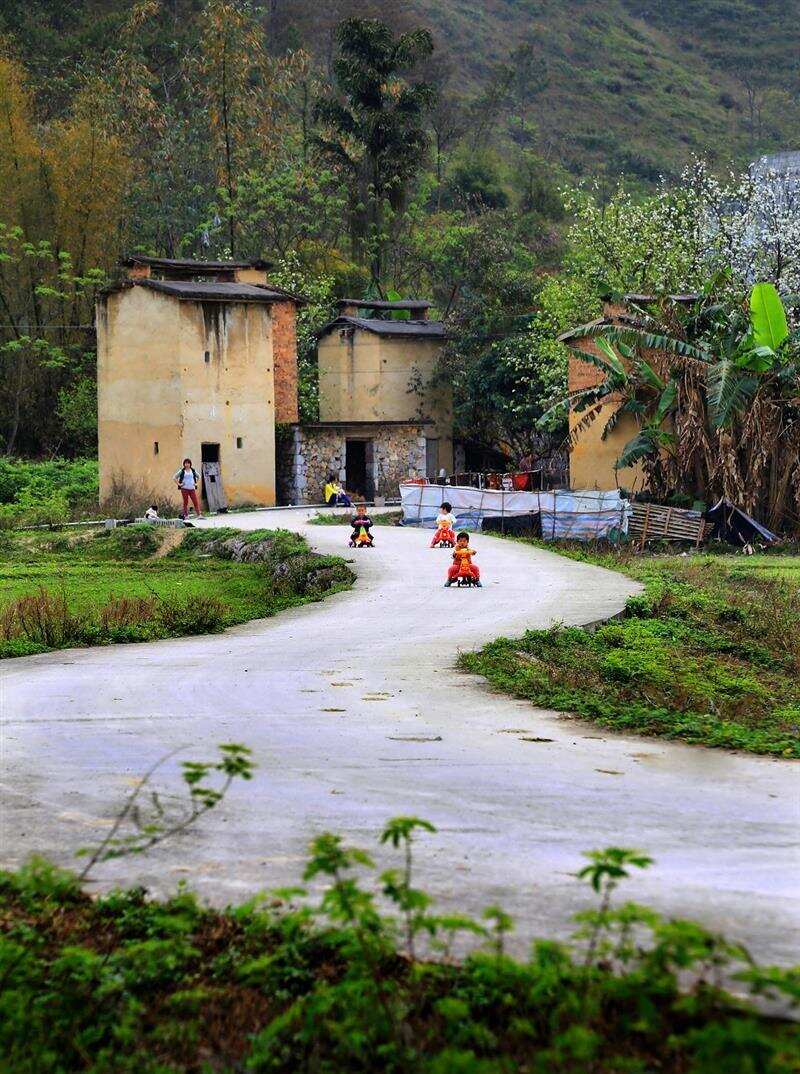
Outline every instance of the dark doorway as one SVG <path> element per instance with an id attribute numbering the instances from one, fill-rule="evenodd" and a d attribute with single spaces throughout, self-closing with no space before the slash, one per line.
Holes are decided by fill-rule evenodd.
<path id="1" fill-rule="evenodd" d="M 372 446 L 371 441 L 346 439 L 346 476 L 345 483 L 348 491 L 366 499 L 373 499 L 373 492 L 371 476 L 367 462 L 371 462 Z"/>
<path id="2" fill-rule="evenodd" d="M 206 510 L 219 510 L 219 504 L 218 489 L 208 487 L 212 484 L 221 486 L 220 457 L 220 443 L 202 443 L 201 448 L 202 500 Z"/>

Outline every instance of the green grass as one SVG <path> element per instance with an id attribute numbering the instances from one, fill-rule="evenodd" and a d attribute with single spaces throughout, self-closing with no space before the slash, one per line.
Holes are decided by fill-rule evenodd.
<path id="1" fill-rule="evenodd" d="M 686 742 L 800 759 L 800 558 L 770 555 L 748 558 L 738 556 L 636 557 L 627 552 L 596 554 L 574 548 L 566 554 L 626 573 L 644 584 L 645 594 L 629 599 L 624 617 L 603 625 L 592 634 L 577 627 L 530 631 L 519 639 L 497 639 L 478 652 L 461 656 L 460 667 L 485 676 L 496 688 L 540 706 L 588 718 L 612 730 L 681 739 Z"/>
<path id="2" fill-rule="evenodd" d="M 348 512 L 347 514 L 319 513 L 309 520 L 311 525 L 331 525 L 350 526 L 353 513 Z M 374 525 L 395 525 L 402 516 L 402 511 L 397 510 L 369 514 Z"/>
<path id="3" fill-rule="evenodd" d="M 352 576 L 341 559 L 313 554 L 301 537 L 281 531 L 253 531 L 246 534 L 230 529 L 183 531 L 181 545 L 159 557 L 160 544 L 175 532 L 153 527 L 133 526 L 114 530 L 83 531 L 73 536 L 5 532 L 0 540 L 0 657 L 19 656 L 72 645 L 144 640 L 217 630 L 266 615 L 349 586 Z M 41 629 L 2 632 L 2 613 L 21 598 L 36 596 L 44 591 L 62 604 L 74 622 L 67 628 L 54 627 L 58 640 L 45 638 Z M 225 557 L 218 545 L 231 539 L 253 544 L 269 541 L 269 556 L 264 562 L 237 562 Z M 136 608 L 125 608 L 107 628 L 102 623 L 103 609 L 117 601 L 144 602 Z M 287 563 L 291 568 L 288 573 L 275 569 Z"/>

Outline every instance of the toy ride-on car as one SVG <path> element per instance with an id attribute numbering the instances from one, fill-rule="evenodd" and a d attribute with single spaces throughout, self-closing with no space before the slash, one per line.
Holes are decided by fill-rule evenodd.
<path id="1" fill-rule="evenodd" d="M 440 529 L 437 530 L 431 543 L 431 547 L 437 547 L 454 548 L 456 543 L 456 537 L 455 532 L 451 529 Z"/>
<path id="2" fill-rule="evenodd" d="M 462 567 L 456 579 L 455 583 L 457 587 L 479 587 L 480 583 L 477 578 L 469 567 L 466 568 Z"/>
<path id="3" fill-rule="evenodd" d="M 374 543 L 372 538 L 367 528 L 361 525 L 356 533 L 355 530 L 349 539 L 349 546 L 354 548 L 373 547 Z"/>

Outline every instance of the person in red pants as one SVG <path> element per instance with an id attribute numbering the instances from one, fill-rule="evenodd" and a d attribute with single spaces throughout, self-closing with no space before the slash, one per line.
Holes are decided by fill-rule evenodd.
<path id="1" fill-rule="evenodd" d="M 192 503 L 197 518 L 202 518 L 197 492 L 200 477 L 194 469 L 190 458 L 185 458 L 181 467 L 174 475 L 174 479 L 182 495 L 183 505 L 181 517 L 186 520 L 190 502 Z"/>
<path id="2" fill-rule="evenodd" d="M 480 587 L 482 584 L 480 580 L 480 569 L 471 561 L 476 553 L 469 546 L 469 535 L 463 531 L 458 534 L 456 547 L 453 553 L 453 562 L 448 571 L 448 576 L 444 587 L 448 587 L 457 581 L 459 577 L 467 573 L 471 575 L 476 585 Z"/>

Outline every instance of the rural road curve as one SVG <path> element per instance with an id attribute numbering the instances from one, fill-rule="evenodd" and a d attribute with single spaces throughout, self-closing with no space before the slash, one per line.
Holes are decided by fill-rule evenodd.
<path id="1" fill-rule="evenodd" d="M 0 865 L 14 867 L 35 851 L 68 866 L 77 847 L 98 841 L 135 777 L 169 749 L 188 744 L 188 756 L 211 757 L 218 742 L 239 741 L 253 748 L 260 767 L 253 783 L 236 785 L 227 801 L 192 831 L 149 854 L 97 867 L 100 887 L 123 881 L 169 892 L 181 879 L 217 905 L 239 900 L 260 890 L 297 882 L 311 834 L 329 829 L 370 850 L 385 819 L 411 813 L 433 821 L 439 833 L 419 839 L 418 882 L 436 897 L 438 908 L 474 912 L 499 903 L 516 918 L 518 948 L 533 935 L 567 936 L 572 914 L 593 902 L 574 876 L 583 851 L 613 844 L 645 848 L 657 863 L 624 886 L 622 895 L 674 915 L 695 918 L 746 944 L 762 962 L 800 963 L 798 901 L 798 766 L 784 762 L 614 734 L 491 693 L 481 680 L 453 670 L 456 651 L 555 622 L 582 624 L 617 612 L 637 586 L 623 576 L 512 542 L 475 537 L 485 584 L 481 591 L 442 588 L 449 553 L 427 549 L 430 533 L 412 529 L 378 529 L 375 549 L 348 553 L 344 527 L 304 527 L 307 511 L 243 514 L 204 523 L 302 529 L 318 549 L 354 556 L 359 577 L 353 591 L 215 636 L 49 654 L 0 664 L 1 758 Z M 174 766 L 161 777 L 174 787 Z"/>

